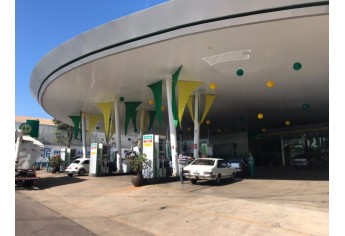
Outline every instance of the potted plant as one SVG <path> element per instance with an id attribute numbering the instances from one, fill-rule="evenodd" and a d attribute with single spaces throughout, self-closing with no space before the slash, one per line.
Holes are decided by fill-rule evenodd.
<path id="1" fill-rule="evenodd" d="M 51 169 L 51 173 L 55 173 L 59 171 L 61 163 L 62 163 L 62 159 L 61 159 L 60 155 L 54 155 L 51 159 L 50 163 Z"/>
<path id="2" fill-rule="evenodd" d="M 144 185 L 143 170 L 146 168 L 150 166 L 150 161 L 146 158 L 146 154 L 136 154 L 138 155 L 133 155 L 128 157 L 127 159 L 127 163 L 129 164 L 131 170 L 134 174 L 131 178 L 132 184 L 137 187 L 140 186 Z"/>

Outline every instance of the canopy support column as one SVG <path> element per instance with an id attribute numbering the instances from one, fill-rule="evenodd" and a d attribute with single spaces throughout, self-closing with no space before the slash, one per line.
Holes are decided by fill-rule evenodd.
<path id="1" fill-rule="evenodd" d="M 118 97 L 115 97 L 114 106 L 115 123 L 116 141 L 116 148 L 117 152 L 116 156 L 117 166 L 117 171 L 118 173 L 122 173 L 123 171 L 122 166 L 121 141 L 121 137 L 120 122 L 119 105 L 119 101 Z"/>
<path id="2" fill-rule="evenodd" d="M 195 114 L 194 121 L 194 150 L 193 157 L 195 158 L 199 158 L 199 139 L 200 133 L 199 116 L 199 91 L 197 90 L 195 94 L 195 108 L 194 106 L 195 111 L 194 116 Z"/>
<path id="3" fill-rule="evenodd" d="M 81 118 L 82 126 L 82 146 L 83 158 L 86 158 L 87 157 L 87 153 L 85 152 L 87 151 L 86 144 L 87 146 L 86 141 L 86 113 L 84 112 L 82 112 L 82 120 Z M 90 130 L 89 132 L 91 132 Z"/>
<path id="4" fill-rule="evenodd" d="M 178 155 L 176 149 L 177 139 L 176 135 L 176 131 L 172 109 L 172 76 L 168 75 L 167 77 L 166 75 L 166 84 L 168 113 L 169 120 L 170 138 L 170 144 L 172 159 L 173 172 L 173 176 L 179 176 L 178 159 Z"/>

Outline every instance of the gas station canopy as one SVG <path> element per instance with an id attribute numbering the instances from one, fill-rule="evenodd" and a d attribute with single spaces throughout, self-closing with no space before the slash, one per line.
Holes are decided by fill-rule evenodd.
<path id="1" fill-rule="evenodd" d="M 115 20 L 81 34 L 52 50 L 37 64 L 32 73 L 30 87 L 33 95 L 44 109 L 52 116 L 68 124 L 73 124 L 69 117 L 83 113 L 99 115 L 103 114 L 97 103 L 111 102 L 122 97 L 125 102 L 141 102 L 139 109 L 155 110 L 152 91 L 148 86 L 159 81 L 163 82 L 162 105 L 167 108 L 165 80 L 174 74 L 178 68 L 182 66 L 178 80 L 202 82 L 198 89 L 200 95 L 211 94 L 216 96 L 207 116 L 211 128 L 227 133 L 242 131 L 254 132 L 282 127 L 318 123 L 328 123 L 329 117 L 329 1 L 274 1 L 252 0 L 245 1 L 227 0 L 214 1 L 210 0 L 174 0 Z M 168 121 L 167 109 L 163 113 L 163 123 L 161 127 L 155 120 L 154 128 L 165 133 Z M 182 121 L 182 128 L 192 127 L 192 120 L 186 107 Z M 121 124 L 124 124 L 125 107 L 120 104 Z M 204 100 L 201 96 L 201 107 Z"/>

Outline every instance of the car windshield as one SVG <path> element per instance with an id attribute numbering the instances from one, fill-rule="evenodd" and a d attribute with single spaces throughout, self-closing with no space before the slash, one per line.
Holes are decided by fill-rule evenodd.
<path id="1" fill-rule="evenodd" d="M 245 159 L 240 158 L 238 159 L 228 159 L 227 162 L 231 164 L 236 163 L 240 164 L 241 163 L 247 164 L 245 163 L 247 163 Z"/>
<path id="2" fill-rule="evenodd" d="M 204 165 L 213 166 L 215 162 L 214 160 L 197 159 L 196 159 L 193 163 L 190 164 L 193 165 Z"/>
<path id="3" fill-rule="evenodd" d="M 76 164 L 80 163 L 80 160 L 75 160 L 71 163 L 76 163 Z"/>

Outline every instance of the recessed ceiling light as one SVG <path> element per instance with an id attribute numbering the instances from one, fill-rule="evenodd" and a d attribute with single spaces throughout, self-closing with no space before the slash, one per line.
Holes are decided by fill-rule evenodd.
<path id="1" fill-rule="evenodd" d="M 214 65 L 218 63 L 226 62 L 230 61 L 243 60 L 249 59 L 249 54 L 251 53 L 251 49 L 249 49 L 245 50 L 235 51 L 219 54 L 207 57 L 202 58 L 202 60 L 206 61 L 210 66 Z"/>

